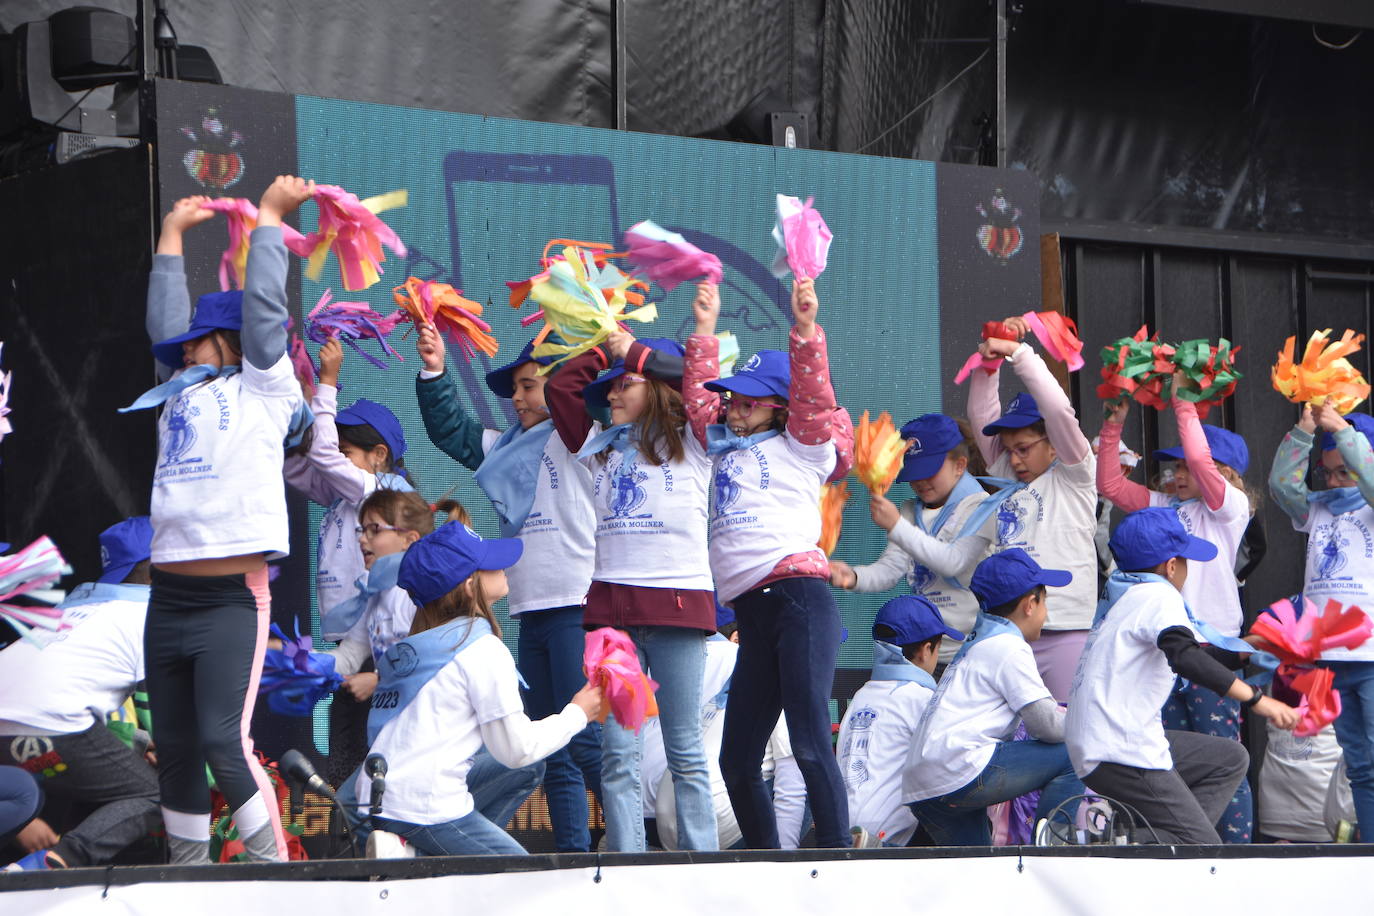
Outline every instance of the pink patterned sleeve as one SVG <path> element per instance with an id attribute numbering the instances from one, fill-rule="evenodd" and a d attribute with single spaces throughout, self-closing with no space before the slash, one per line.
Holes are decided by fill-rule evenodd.
<path id="1" fill-rule="evenodd" d="M 1122 424 L 1108 421 L 1101 427 L 1099 448 L 1097 456 L 1097 491 L 1124 512 L 1132 512 L 1148 507 L 1150 503 L 1150 492 L 1148 488 L 1127 478 L 1122 474 L 1119 456 L 1119 445 L 1123 428 Z"/>
<path id="2" fill-rule="evenodd" d="M 704 448 L 706 441 L 706 427 L 718 420 L 721 399 L 719 393 L 706 388 L 705 383 L 719 379 L 719 340 L 715 336 L 692 334 L 686 344 L 682 386 L 684 405 L 693 434 Z"/>
<path id="3" fill-rule="evenodd" d="M 816 325 L 810 340 L 801 338 L 793 327 L 789 335 L 789 356 L 791 372 L 787 432 L 796 441 L 805 445 L 818 445 L 832 440 L 833 417 L 837 406 L 830 376 L 825 334 L 820 325 Z"/>
<path id="4" fill-rule="evenodd" d="M 1194 403 L 1183 399 L 1173 398 L 1172 405 L 1177 422 L 1179 435 L 1189 472 L 1196 483 L 1208 508 L 1213 511 L 1220 509 L 1225 499 L 1226 489 L 1229 485 L 1216 466 L 1209 447 Z"/>
<path id="5" fill-rule="evenodd" d="M 826 483 L 834 483 L 848 475 L 854 464 L 854 427 L 851 415 L 846 408 L 838 406 L 833 410 L 831 440 L 836 452 L 837 459 L 835 468 L 827 479 Z"/>

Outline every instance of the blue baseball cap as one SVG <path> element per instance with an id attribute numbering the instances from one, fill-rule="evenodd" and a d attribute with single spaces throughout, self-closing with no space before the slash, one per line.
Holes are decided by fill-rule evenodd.
<path id="1" fill-rule="evenodd" d="M 1149 570 L 1175 557 L 1183 557 L 1190 560 L 1209 561 L 1217 556 L 1217 548 L 1213 543 L 1189 534 L 1178 517 L 1177 509 L 1165 507 L 1150 507 L 1128 514 L 1111 535 L 1108 546 L 1120 569 L 1127 572 Z"/>
<path id="2" fill-rule="evenodd" d="M 988 556 L 978 564 L 970 581 L 970 589 L 984 608 L 995 608 L 1017 599 L 1039 586 L 1060 587 L 1068 585 L 1073 577 L 1069 571 L 1043 568 L 1021 548 L 1011 548 Z"/>
<path id="3" fill-rule="evenodd" d="M 400 422 L 391 410 L 380 403 L 360 398 L 347 408 L 338 412 L 336 419 L 336 425 L 352 426 L 367 425 L 377 432 L 390 451 L 390 456 L 393 462 L 401 458 L 407 449 L 407 445 Z"/>
<path id="4" fill-rule="evenodd" d="M 531 339 L 522 349 L 517 357 L 509 363 L 488 372 L 485 377 L 489 389 L 500 398 L 512 398 L 514 394 L 514 373 L 522 365 L 532 362 L 543 366 L 551 363 L 554 357 L 550 355 L 536 357 L 532 354 L 536 343 Z"/>
<path id="5" fill-rule="evenodd" d="M 1022 392 L 1015 396 L 1002 416 L 992 423 L 985 426 L 982 431 L 984 435 L 995 435 L 1003 431 L 1009 431 L 1023 428 L 1044 420 L 1033 397 L 1028 393 Z"/>
<path id="6" fill-rule="evenodd" d="M 624 361 L 618 358 L 598 379 L 586 386 L 583 390 L 584 401 L 592 408 L 609 408 L 607 395 L 614 380 L 626 372 Z M 638 342 L 656 351 L 666 353 L 681 358 L 686 354 L 683 346 L 676 341 L 666 338 L 637 338 Z"/>
<path id="7" fill-rule="evenodd" d="M 894 598 L 885 603 L 879 611 L 874 622 L 875 631 L 880 624 L 889 627 L 896 635 L 889 641 L 901 646 L 925 641 L 940 635 L 961 642 L 964 638 L 963 634 L 947 625 L 935 605 L 924 596 L 907 595 Z"/>
<path id="8" fill-rule="evenodd" d="M 791 380 L 789 355 L 785 352 L 777 350 L 760 350 L 748 359 L 742 367 L 736 369 L 731 376 L 707 382 L 704 387 L 713 391 L 734 393 L 747 397 L 777 396 L 788 400 Z"/>
<path id="9" fill-rule="evenodd" d="M 418 541 L 407 549 L 399 567 L 397 584 L 407 591 L 416 605 L 423 605 L 443 597 L 479 570 L 505 569 L 516 563 L 522 555 L 523 542 L 518 539 L 501 539 L 485 540 L 468 526 L 457 522 L 446 524 Z"/>
<path id="10" fill-rule="evenodd" d="M 1343 418 L 1362 434 L 1374 445 L 1374 418 L 1368 414 L 1351 412 Z M 1329 432 L 1324 432 L 1321 439 L 1321 447 L 1323 451 L 1331 451 L 1336 449 L 1337 445 L 1333 434 Z"/>
<path id="11" fill-rule="evenodd" d="M 963 442 L 964 438 L 955 420 L 942 414 L 934 413 L 923 415 L 905 424 L 899 433 L 908 443 L 902 467 L 896 478 L 896 482 L 908 482 L 928 479 L 938 473 L 946 458 L 948 452 Z"/>
<path id="12" fill-rule="evenodd" d="M 99 583 L 121 583 L 138 563 L 150 558 L 153 529 L 149 516 L 139 516 L 126 519 L 102 531 L 99 537 L 102 571 L 98 579 Z"/>
<path id="13" fill-rule="evenodd" d="M 1226 464 L 1240 474 L 1244 474 L 1248 467 L 1249 459 L 1248 447 L 1242 437 L 1221 427 L 1205 424 L 1201 426 L 1214 461 Z M 1174 448 L 1155 450 L 1154 455 L 1155 461 L 1186 460 L 1182 445 Z"/>
<path id="14" fill-rule="evenodd" d="M 242 310 L 243 292 L 238 290 L 205 294 L 199 297 L 192 316 L 189 329 L 184 333 L 153 344 L 152 353 L 159 362 L 174 369 L 183 367 L 182 344 L 204 336 L 216 330 L 242 331 Z"/>

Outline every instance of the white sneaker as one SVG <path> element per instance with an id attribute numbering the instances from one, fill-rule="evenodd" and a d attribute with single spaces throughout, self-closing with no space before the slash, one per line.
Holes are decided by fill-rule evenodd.
<path id="1" fill-rule="evenodd" d="M 369 836 L 366 845 L 365 857 L 371 859 L 412 858 L 416 857 L 416 850 L 400 836 L 386 831 L 374 830 Z"/>

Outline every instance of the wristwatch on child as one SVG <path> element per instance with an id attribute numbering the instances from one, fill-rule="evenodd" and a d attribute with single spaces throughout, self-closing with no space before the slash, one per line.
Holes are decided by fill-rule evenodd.
<path id="1" fill-rule="evenodd" d="M 1257 687 L 1251 684 L 1253 693 L 1250 698 L 1241 702 L 1241 707 L 1247 709 L 1254 707 L 1264 695 L 1262 691 Z"/>

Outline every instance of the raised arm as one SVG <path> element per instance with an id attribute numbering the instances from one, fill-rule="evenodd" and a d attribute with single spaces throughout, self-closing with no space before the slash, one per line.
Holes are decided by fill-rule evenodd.
<path id="1" fill-rule="evenodd" d="M 242 341 L 245 360 L 257 369 L 268 370 L 286 354 L 288 338 L 285 326 L 288 319 L 286 288 L 288 253 L 283 243 L 281 226 L 284 216 L 294 211 L 314 193 L 314 183 L 294 176 L 278 176 L 264 193 L 259 206 L 258 225 L 251 235 L 244 291 Z"/>
<path id="2" fill-rule="evenodd" d="M 1000 378 L 1000 369 L 989 374 L 980 368 L 970 374 L 967 412 L 974 440 L 989 469 L 1003 450 L 999 437 L 986 435 L 982 432 L 984 427 L 997 419 L 1001 413 L 1001 405 L 999 396 Z"/>
<path id="3" fill-rule="evenodd" d="M 1225 499 L 1228 483 L 1217 468 L 1204 434 L 1194 403 L 1174 396 L 1171 404 L 1177 421 L 1178 431 L 1189 473 L 1197 484 L 1206 505 L 1212 512 L 1220 509 Z M 1180 373 L 1175 376 L 1175 391 L 1182 378 Z"/>
<path id="4" fill-rule="evenodd" d="M 794 323 L 789 336 L 790 383 L 787 428 L 789 436 L 803 445 L 818 445 L 831 440 L 834 411 L 837 405 L 829 371 L 826 341 L 823 330 L 815 321 L 819 305 L 812 278 L 803 278 L 794 282 L 792 296 Z"/>
<path id="5" fill-rule="evenodd" d="M 337 389 L 334 384 L 325 382 L 323 375 L 310 404 L 314 417 L 313 432 L 309 449 L 305 456 L 289 456 L 283 464 L 286 482 L 318 504 L 328 507 L 337 498 L 358 504 L 370 494 L 373 476 L 355 465 L 340 451 L 336 422 L 337 410 Z"/>
<path id="6" fill-rule="evenodd" d="M 698 442 L 704 446 L 706 442 L 706 427 L 718 420 L 721 398 L 719 393 L 706 388 L 705 383 L 719 379 L 719 341 L 715 334 L 720 305 L 719 291 L 717 285 L 704 281 L 698 284 L 697 293 L 692 305 L 696 323 L 694 332 L 685 345 L 686 355 L 683 368 L 682 393 L 690 427 Z"/>
<path id="7" fill-rule="evenodd" d="M 1268 479 L 1270 494 L 1282 510 L 1299 526 L 1306 523 L 1310 511 L 1307 497 L 1310 491 L 1305 481 L 1314 439 L 1315 424 L 1310 407 L 1304 406 L 1299 423 L 1287 433 L 1277 449 Z"/>
<path id="8" fill-rule="evenodd" d="M 1124 420 L 1129 410 L 1129 402 L 1124 402 L 1115 408 L 1101 428 L 1096 470 L 1097 491 L 1124 512 L 1132 512 L 1148 507 L 1150 503 L 1150 492 L 1148 488 L 1127 478 L 1122 472 L 1119 452 Z"/>
<path id="9" fill-rule="evenodd" d="M 1332 400 L 1328 398 L 1324 403 L 1312 411 L 1313 419 L 1318 427 L 1332 434 L 1350 476 L 1368 503 L 1374 504 L 1374 452 L 1367 438 L 1338 413 Z"/>
<path id="10" fill-rule="evenodd" d="M 461 407 L 456 386 L 446 372 L 442 337 L 432 325 L 420 328 L 416 347 L 425 367 L 416 378 L 416 393 L 421 415 L 428 437 L 436 447 L 470 470 L 476 471 L 484 459 L 483 440 L 484 430 L 479 422 Z"/>
<path id="11" fill-rule="evenodd" d="M 1007 357 L 1007 361 L 1035 400 L 1043 418 L 1049 439 L 1060 460 L 1067 464 L 1076 464 L 1083 461 L 1091 452 L 1091 444 L 1082 431 L 1070 400 L 1039 355 L 1024 341 Z M 1008 343 L 994 340 L 986 343 Z"/>
<path id="12" fill-rule="evenodd" d="M 157 343 L 185 332 L 190 326 L 191 304 L 184 271 L 183 235 L 186 230 L 214 217 L 215 213 L 202 205 L 210 199 L 202 195 L 179 199 L 164 217 L 149 279 L 146 309 L 146 329 L 152 342 Z M 166 375 L 173 367 L 160 367 L 160 375 Z"/>
<path id="13" fill-rule="evenodd" d="M 550 377 L 545 386 L 545 397 L 555 429 L 569 451 L 576 453 L 584 443 L 594 423 L 582 395 L 583 390 L 609 363 L 606 353 L 598 346 L 564 363 Z"/>

